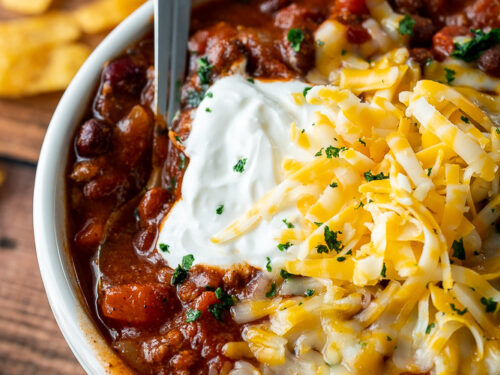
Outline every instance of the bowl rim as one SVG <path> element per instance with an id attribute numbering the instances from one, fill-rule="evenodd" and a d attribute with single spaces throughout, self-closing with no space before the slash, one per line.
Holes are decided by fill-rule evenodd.
<path id="1" fill-rule="evenodd" d="M 66 209 L 64 176 L 69 149 L 72 145 L 67 140 L 72 138 L 75 130 L 86 110 L 105 62 L 118 55 L 152 28 L 153 12 L 153 1 L 147 1 L 112 31 L 98 46 L 83 64 L 64 93 L 52 117 L 43 142 L 36 171 L 33 200 L 33 220 L 35 244 L 40 272 L 49 304 L 60 330 L 73 353 L 84 370 L 91 375 L 130 373 L 129 369 L 108 345 L 90 317 L 77 283 L 66 237 Z"/>

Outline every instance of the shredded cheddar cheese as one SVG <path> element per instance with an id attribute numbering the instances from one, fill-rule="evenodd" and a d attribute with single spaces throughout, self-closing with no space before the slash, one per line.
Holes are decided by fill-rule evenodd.
<path id="1" fill-rule="evenodd" d="M 243 216 L 213 238 L 218 244 L 242 236 L 260 221 L 277 214 L 288 204 L 296 204 L 301 216 L 293 228 L 285 228 L 279 240 L 290 245 L 283 269 L 294 277 L 277 279 L 278 292 L 275 297 L 243 301 L 231 309 L 237 323 L 247 323 L 242 342 L 226 344 L 227 357 L 240 360 L 232 373 L 323 374 L 393 374 L 412 373 L 455 374 L 459 373 L 500 374 L 500 292 L 497 288 L 500 274 L 500 131 L 498 118 L 500 99 L 476 90 L 498 91 L 498 83 L 477 79 L 475 88 L 465 80 L 466 68 L 457 69 L 456 88 L 438 81 L 437 66 L 422 75 L 409 59 L 408 49 L 399 47 L 406 39 L 395 31 L 402 15 L 395 14 L 385 0 L 368 0 L 367 4 L 373 17 L 365 22 L 370 33 L 384 35 L 354 50 L 346 43 L 344 26 L 329 19 L 318 29 L 316 37 L 325 43 L 317 47 L 317 72 L 328 84 L 316 85 L 304 95 L 295 95 L 295 101 L 317 105 L 316 126 L 304 134 L 292 124 L 289 140 L 311 154 L 308 162 L 286 159 L 281 170 L 285 180 L 270 191 Z M 370 64 L 359 64 L 354 60 L 367 55 L 376 56 Z M 258 368 L 245 361 L 250 355 L 260 364 Z"/>

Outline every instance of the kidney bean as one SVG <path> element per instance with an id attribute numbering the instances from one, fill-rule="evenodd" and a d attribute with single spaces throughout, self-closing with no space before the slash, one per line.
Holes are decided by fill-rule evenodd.
<path id="1" fill-rule="evenodd" d="M 368 9 L 367 9 L 365 0 L 337 0 L 335 4 L 334 13 L 344 13 L 355 14 L 359 15 L 368 13 Z"/>
<path id="2" fill-rule="evenodd" d="M 480 57 L 478 61 L 478 65 L 481 70 L 486 73 L 492 76 L 496 77 L 500 77 L 500 44 L 485 51 Z"/>
<path id="3" fill-rule="evenodd" d="M 415 22 L 413 29 L 413 35 L 411 38 L 411 42 L 412 46 L 420 46 L 422 47 L 430 45 L 432 42 L 432 38 L 436 31 L 436 28 L 433 22 L 430 18 L 427 18 L 416 15 L 412 15 L 412 17 Z"/>
<path id="4" fill-rule="evenodd" d="M 118 171 L 107 171 L 89 182 L 83 187 L 83 192 L 86 199 L 97 200 L 109 196 L 114 196 L 119 202 L 123 202 L 132 188 L 130 183 L 126 175 Z"/>
<path id="5" fill-rule="evenodd" d="M 74 240 L 76 246 L 81 247 L 94 247 L 98 245 L 102 241 L 104 233 L 104 224 L 99 217 L 92 217 L 85 221 L 83 226 L 75 236 Z"/>
<path id="6" fill-rule="evenodd" d="M 424 6 L 424 1 L 422 0 L 395 0 L 391 1 L 391 3 L 396 10 L 401 13 L 411 14 L 415 14 L 420 12 Z"/>
<path id="7" fill-rule="evenodd" d="M 111 126 L 107 123 L 97 119 L 93 118 L 88 120 L 81 126 L 76 139 L 76 148 L 79 155 L 85 157 L 95 157 L 108 151 L 112 135 Z"/>
<path id="8" fill-rule="evenodd" d="M 425 48 L 412 48 L 410 51 L 410 55 L 413 60 L 414 60 L 421 66 L 422 70 L 424 69 L 429 59 L 433 59 L 433 55 L 432 52 Z"/>
<path id="9" fill-rule="evenodd" d="M 110 62 L 103 71 L 103 81 L 109 84 L 113 90 L 113 91 L 124 92 L 135 95 L 139 94 L 146 82 L 146 80 L 143 67 L 137 65 L 129 55 Z"/>
<path id="10" fill-rule="evenodd" d="M 102 163 L 101 159 L 89 159 L 91 160 L 86 160 L 76 163 L 73 167 L 73 169 L 69 177 L 76 182 L 87 182 L 89 181 L 98 175 L 102 167 Z"/>
<path id="11" fill-rule="evenodd" d="M 166 208 L 167 202 L 171 199 L 171 195 L 165 188 L 156 187 L 147 191 L 142 198 L 138 206 L 138 213 L 140 220 L 141 225 L 144 226 L 150 222 L 155 220 Z"/>
<path id="12" fill-rule="evenodd" d="M 359 25 L 348 25 L 346 34 L 348 42 L 354 44 L 361 44 L 371 40 L 371 36 L 367 30 L 363 27 Z"/>
<path id="13" fill-rule="evenodd" d="M 284 29 L 299 28 L 316 29 L 317 25 L 322 19 L 322 15 L 318 12 L 316 12 L 309 8 L 298 5 L 294 3 L 282 9 L 276 14 L 274 24 L 276 27 Z"/>
<path id="14" fill-rule="evenodd" d="M 172 357 L 170 361 L 170 365 L 175 369 L 175 374 L 189 374 L 189 370 L 195 365 L 197 361 L 200 356 L 199 353 L 193 350 L 184 350 Z"/>
<path id="15" fill-rule="evenodd" d="M 259 7 L 261 12 L 266 13 L 273 13 L 290 4 L 291 0 L 267 0 L 263 2 L 262 2 Z"/>
<path id="16" fill-rule="evenodd" d="M 158 234 L 158 230 L 156 224 L 154 224 L 147 227 L 139 232 L 134 236 L 133 243 L 134 248 L 139 255 L 145 256 L 149 255 L 154 248 Z"/>

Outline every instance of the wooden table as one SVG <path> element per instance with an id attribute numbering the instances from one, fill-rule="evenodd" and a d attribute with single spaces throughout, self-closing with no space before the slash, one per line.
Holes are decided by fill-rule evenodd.
<path id="1" fill-rule="evenodd" d="M 57 326 L 47 301 L 38 268 L 33 238 L 32 215 L 32 198 L 36 164 L 41 145 L 48 123 L 62 93 L 55 93 L 18 100 L 0 100 L 0 169 L 6 173 L 6 181 L 0 188 L 0 375 L 79 375 L 84 373 L 71 352 Z M 75 7 L 90 0 L 54 0 L 53 9 L 67 9 Z M 0 20 L 18 16 L 0 9 Z M 88 38 L 91 45 L 96 44 L 103 36 Z"/>

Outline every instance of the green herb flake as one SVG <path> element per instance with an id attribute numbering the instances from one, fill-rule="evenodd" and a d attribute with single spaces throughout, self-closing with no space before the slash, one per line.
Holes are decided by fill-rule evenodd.
<path id="1" fill-rule="evenodd" d="M 159 249 L 163 252 L 165 252 L 170 253 L 169 246 L 169 245 L 164 243 L 160 243 L 159 245 Z"/>
<path id="2" fill-rule="evenodd" d="M 463 242 L 463 238 L 460 238 L 460 240 L 454 240 L 453 244 L 452 245 L 453 253 L 453 257 L 458 258 L 456 259 L 464 260 L 466 259 L 466 255 Z"/>
<path id="3" fill-rule="evenodd" d="M 364 141 L 360 138 L 358 140 L 359 144 L 360 143 L 365 146 L 366 146 L 366 142 Z"/>
<path id="4" fill-rule="evenodd" d="M 355 207 L 355 209 L 359 209 L 363 207 L 364 207 L 364 203 L 360 201 L 358 205 L 358 206 Z"/>
<path id="5" fill-rule="evenodd" d="M 283 244 L 283 243 L 278 244 L 277 247 L 280 251 L 284 251 L 289 250 L 287 249 L 293 245 L 289 242 L 287 242 Z"/>
<path id="6" fill-rule="evenodd" d="M 385 262 L 384 261 L 383 266 L 380 274 L 384 279 L 386 276 L 386 272 L 387 270 Z"/>
<path id="7" fill-rule="evenodd" d="M 186 311 L 186 322 L 189 323 L 193 322 L 197 320 L 201 317 L 202 313 L 201 311 L 193 309 L 189 309 L 189 307 Z"/>
<path id="8" fill-rule="evenodd" d="M 209 79 L 210 72 L 213 67 L 210 64 L 207 57 L 203 57 L 203 58 L 198 59 L 198 76 L 200 80 L 200 84 L 202 85 L 206 85 L 210 84 L 210 77 Z"/>
<path id="9" fill-rule="evenodd" d="M 281 269 L 280 272 L 280 276 L 284 279 L 293 278 L 294 276 L 294 275 L 290 273 L 283 269 Z"/>
<path id="10" fill-rule="evenodd" d="M 461 119 L 464 123 L 469 124 L 470 122 L 469 118 L 465 116 L 464 117 L 462 114 Z"/>
<path id="11" fill-rule="evenodd" d="M 179 170 L 183 170 L 185 166 L 186 158 L 184 154 L 182 153 L 180 153 L 179 156 L 179 163 L 178 168 Z"/>
<path id="12" fill-rule="evenodd" d="M 342 262 L 346 260 L 346 257 L 342 256 L 341 257 L 337 257 L 336 259 L 338 262 Z"/>
<path id="13" fill-rule="evenodd" d="M 247 81 L 252 84 L 255 84 L 255 80 L 252 78 L 248 78 Z"/>
<path id="14" fill-rule="evenodd" d="M 332 188 L 337 188 L 338 187 L 338 183 L 336 182 L 332 182 L 332 183 L 328 185 Z"/>
<path id="15" fill-rule="evenodd" d="M 322 156 L 322 152 L 324 148 L 323 147 L 313 156 L 318 157 Z"/>
<path id="16" fill-rule="evenodd" d="M 217 320 L 222 321 L 223 321 L 223 317 L 225 312 L 225 310 L 221 304 L 211 304 L 208 309 L 209 311 Z"/>
<path id="17" fill-rule="evenodd" d="M 392 341 L 392 338 L 390 336 L 386 336 L 387 341 Z"/>
<path id="18" fill-rule="evenodd" d="M 430 334 L 431 330 L 435 327 L 435 323 L 430 323 L 427 327 L 425 332 L 426 334 Z"/>
<path id="19" fill-rule="evenodd" d="M 492 313 L 496 311 L 498 302 L 492 299 L 494 298 L 490 297 L 488 299 L 484 297 L 483 296 L 480 300 L 481 304 L 482 304 L 486 307 L 485 308 L 486 313 Z"/>
<path id="20" fill-rule="evenodd" d="M 202 101 L 204 96 L 203 91 L 202 92 L 198 92 L 194 90 L 189 90 L 187 96 L 187 102 L 188 106 L 193 108 L 198 107 L 201 102 Z"/>
<path id="21" fill-rule="evenodd" d="M 343 49 L 342 48 L 341 55 L 344 56 L 347 54 L 347 50 Z"/>
<path id="22" fill-rule="evenodd" d="M 308 92 L 313 88 L 311 87 L 305 87 L 303 91 L 303 96 L 306 97 Z"/>
<path id="23" fill-rule="evenodd" d="M 496 133 L 500 135 L 500 128 L 496 128 Z"/>
<path id="24" fill-rule="evenodd" d="M 318 227 L 319 227 L 324 224 L 320 222 L 314 222 L 314 224 Z"/>
<path id="25" fill-rule="evenodd" d="M 217 215 L 221 215 L 224 211 L 224 205 L 219 205 L 216 209 L 216 211 Z"/>
<path id="26" fill-rule="evenodd" d="M 268 272 L 272 272 L 271 260 L 270 257 L 266 257 L 266 269 Z"/>
<path id="27" fill-rule="evenodd" d="M 271 298 L 276 296 L 276 283 L 274 282 L 272 282 L 271 286 L 269 291 L 265 293 L 266 298 Z"/>
<path id="28" fill-rule="evenodd" d="M 432 168 L 428 168 L 427 171 L 427 176 L 430 176 L 432 171 Z"/>
<path id="29" fill-rule="evenodd" d="M 415 21 L 411 16 L 407 14 L 399 23 L 399 26 L 398 30 L 401 35 L 405 35 L 414 36 L 413 28 L 415 25 Z"/>
<path id="30" fill-rule="evenodd" d="M 370 171 L 364 172 L 364 178 L 369 182 L 375 180 L 380 180 L 389 179 L 390 175 L 388 174 L 386 177 L 381 171 L 379 174 L 373 175 L 371 171 L 372 170 L 368 170 Z"/>
<path id="31" fill-rule="evenodd" d="M 325 245 L 321 244 L 316 247 L 316 249 L 318 254 L 324 253 L 327 254 L 329 253 L 328 247 Z"/>
<path id="32" fill-rule="evenodd" d="M 347 255 L 352 255 L 352 249 L 351 249 L 347 251 L 346 254 Z"/>
<path id="33" fill-rule="evenodd" d="M 286 228 L 292 229 L 294 228 L 294 224 L 291 223 L 287 221 L 286 217 L 285 219 L 282 220 L 282 222 L 288 227 Z"/>
<path id="34" fill-rule="evenodd" d="M 288 33 L 287 38 L 290 43 L 292 48 L 295 52 L 299 52 L 300 51 L 301 43 L 305 40 L 305 36 L 301 29 L 295 28 L 288 30 Z"/>
<path id="35" fill-rule="evenodd" d="M 212 92 L 208 92 L 205 96 L 209 98 L 213 98 L 213 93 Z"/>
<path id="36" fill-rule="evenodd" d="M 314 289 L 307 289 L 305 292 L 305 296 L 306 296 L 310 297 L 314 295 L 315 291 Z"/>
<path id="37" fill-rule="evenodd" d="M 465 315 L 463 314 L 467 313 L 468 309 L 466 308 L 465 308 L 462 310 L 459 309 L 455 307 L 456 306 L 452 303 L 450 303 L 450 308 L 451 306 L 452 311 L 456 312 L 459 315 Z"/>
<path id="38" fill-rule="evenodd" d="M 209 113 L 213 112 L 212 111 L 209 107 L 206 107 L 205 111 Z"/>
<path id="39" fill-rule="evenodd" d="M 500 28 L 495 28 L 490 31 L 485 33 L 484 31 L 480 30 L 475 30 L 471 29 L 470 31 L 474 34 L 471 40 L 463 43 L 454 43 L 454 50 L 451 54 L 452 57 L 463 60 L 467 62 L 471 62 L 477 60 L 481 55 L 485 51 L 491 47 L 495 45 L 500 43 Z"/>
<path id="40" fill-rule="evenodd" d="M 245 158 L 238 160 L 238 161 L 233 167 L 233 171 L 240 173 L 243 173 L 247 160 L 247 158 Z"/>
<path id="41" fill-rule="evenodd" d="M 189 255 L 185 255 L 182 259 L 182 267 L 187 271 L 189 271 L 194 261 L 194 256 L 191 254 L 187 254 Z"/>
<path id="42" fill-rule="evenodd" d="M 183 283 L 186 279 L 188 275 L 188 272 L 180 265 L 178 265 L 176 269 L 175 269 L 171 279 L 171 284 L 174 285 L 178 285 Z"/>
<path id="43" fill-rule="evenodd" d="M 340 154 L 341 151 L 343 151 L 347 150 L 347 148 L 342 146 L 340 148 L 332 146 L 328 146 L 325 150 L 325 154 L 327 157 L 328 158 L 338 158 Z"/>
<path id="44" fill-rule="evenodd" d="M 453 70 L 448 68 L 444 68 L 445 73 L 445 77 L 447 84 L 449 84 L 455 80 L 456 72 Z"/>
<path id="45" fill-rule="evenodd" d="M 325 225 L 324 232 L 324 236 L 325 242 L 331 252 L 335 250 L 337 254 L 338 253 L 345 248 L 344 247 L 344 246 L 340 240 L 338 240 L 337 236 L 343 232 L 337 231 L 331 231 L 329 227 Z"/>

